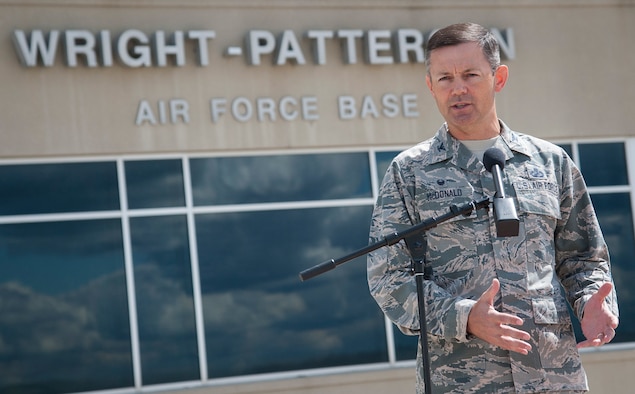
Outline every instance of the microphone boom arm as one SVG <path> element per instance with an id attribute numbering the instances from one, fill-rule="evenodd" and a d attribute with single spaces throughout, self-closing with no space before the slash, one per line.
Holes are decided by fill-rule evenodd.
<path id="1" fill-rule="evenodd" d="M 371 252 L 385 246 L 390 246 L 395 244 L 401 240 L 432 228 L 441 223 L 460 215 L 468 215 L 475 210 L 489 207 L 490 199 L 486 197 L 478 201 L 475 200 L 461 206 L 452 205 L 448 212 L 436 218 L 427 219 L 418 224 L 400 232 L 396 232 L 385 237 L 381 240 L 351 253 L 336 259 L 330 259 L 303 271 L 299 275 L 301 280 L 305 281 L 329 271 L 346 262 Z"/>

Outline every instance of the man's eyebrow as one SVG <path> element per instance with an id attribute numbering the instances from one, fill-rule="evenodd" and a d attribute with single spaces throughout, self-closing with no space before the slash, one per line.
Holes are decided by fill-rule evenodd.
<path id="1" fill-rule="evenodd" d="M 438 76 L 447 75 L 452 75 L 453 73 L 449 71 L 445 71 L 445 70 L 443 71 L 438 71 L 431 73 L 434 75 L 440 75 Z"/>
<path id="2" fill-rule="evenodd" d="M 466 69 L 459 71 L 459 74 L 475 72 L 481 72 L 480 68 L 474 67 L 470 67 Z M 455 73 L 454 72 L 446 70 L 443 70 L 439 71 L 433 72 L 430 74 L 437 75 L 452 75 Z"/>

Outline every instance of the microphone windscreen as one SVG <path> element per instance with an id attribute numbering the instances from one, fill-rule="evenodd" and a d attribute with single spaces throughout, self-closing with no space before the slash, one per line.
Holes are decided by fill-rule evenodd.
<path id="1" fill-rule="evenodd" d="M 488 149 L 484 152 L 483 163 L 487 171 L 491 172 L 494 165 L 499 165 L 500 168 L 503 169 L 505 164 L 505 157 L 504 152 L 497 148 L 493 147 Z"/>

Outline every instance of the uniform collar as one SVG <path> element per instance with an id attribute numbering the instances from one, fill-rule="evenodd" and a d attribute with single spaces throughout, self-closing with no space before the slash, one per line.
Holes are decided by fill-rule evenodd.
<path id="1" fill-rule="evenodd" d="M 463 144 L 449 133 L 445 123 L 437 132 L 431 143 L 429 159 L 431 164 L 437 163 L 449 160 L 461 168 L 478 172 L 482 165 L 479 159 L 474 156 Z M 511 129 L 503 122 L 499 120 L 501 127 L 501 138 L 497 140 L 494 146 L 503 152 L 507 161 L 517 153 L 529 156 L 529 152 L 527 147 L 522 144 L 519 134 Z"/>

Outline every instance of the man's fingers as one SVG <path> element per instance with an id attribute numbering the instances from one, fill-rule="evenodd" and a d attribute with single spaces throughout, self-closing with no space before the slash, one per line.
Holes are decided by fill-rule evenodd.
<path id="1" fill-rule="evenodd" d="M 604 332 L 600 332 L 598 335 L 593 338 L 587 339 L 577 344 L 577 348 L 594 347 L 600 346 L 607 343 L 611 342 L 615 335 L 615 330 L 611 328 L 607 328 Z"/>
<path id="2" fill-rule="evenodd" d="M 611 341 L 615 336 L 615 331 L 611 326 L 604 334 L 603 332 L 603 337 L 602 339 L 607 343 Z"/>
<path id="3" fill-rule="evenodd" d="M 531 351 L 532 347 L 529 343 L 512 337 L 503 336 L 501 339 L 502 344 L 499 346 L 502 348 L 519 353 L 526 355 Z"/>
<path id="4" fill-rule="evenodd" d="M 612 285 L 610 282 L 606 282 L 599 288 L 596 294 L 596 296 L 600 297 L 602 303 L 603 301 L 604 303 L 604 299 L 611 294 L 612 290 Z"/>
<path id="5" fill-rule="evenodd" d="M 493 305 L 494 301 L 496 295 L 500 289 L 500 284 L 498 280 L 499 279 L 493 279 L 491 284 L 489 288 L 482 294 L 481 298 L 482 300 L 487 302 L 489 305 Z"/>
<path id="6" fill-rule="evenodd" d="M 522 325 L 522 319 L 510 314 L 499 313 L 497 317 L 500 323 L 496 326 L 491 328 L 489 332 L 488 342 L 489 342 L 504 349 L 524 354 L 528 354 L 532 347 L 528 341 L 531 341 L 531 337 L 529 333 L 518 328 L 512 327 L 512 325 Z"/>
<path id="7" fill-rule="evenodd" d="M 517 316 L 510 314 L 498 312 L 496 312 L 496 318 L 498 319 L 498 323 L 502 326 L 500 327 L 507 327 L 504 325 L 508 325 L 519 326 L 523 325 L 523 320 Z M 514 330 L 521 332 L 525 332 L 515 329 Z"/>
<path id="8" fill-rule="evenodd" d="M 511 337 L 520 340 L 527 341 L 531 339 L 531 338 L 530 334 L 525 331 L 509 326 L 504 325 L 500 327 L 504 330 L 502 332 L 502 336 Z"/>
<path id="9" fill-rule="evenodd" d="M 600 346 L 602 343 L 600 339 L 599 338 L 595 338 L 595 339 L 586 340 L 579 343 L 575 346 L 579 349 L 583 348 Z"/>
<path id="10" fill-rule="evenodd" d="M 586 340 L 579 343 L 577 346 L 579 348 L 599 346 L 612 341 L 615 334 L 615 330 L 619 323 L 619 319 L 610 312 L 606 306 L 605 299 L 612 293 L 613 287 L 612 283 L 608 282 L 603 284 L 591 297 L 585 307 L 584 314 L 581 321 L 581 327 Z"/>
<path id="11" fill-rule="evenodd" d="M 499 341 L 498 346 L 505 349 L 527 355 L 532 348 L 531 344 L 528 342 L 531 338 L 529 333 L 513 327 L 502 325 L 501 330 L 498 341 Z"/>
<path id="12" fill-rule="evenodd" d="M 512 326 L 523 326 L 523 320 L 512 314 L 497 312 L 493 306 L 497 294 L 500 290 L 500 283 L 497 279 L 493 279 L 491 284 L 487 290 L 483 293 L 477 302 L 473 307 L 468 318 L 467 331 L 491 344 L 505 349 L 523 354 L 528 354 L 532 347 L 528 342 L 531 338 L 528 333 Z"/>

